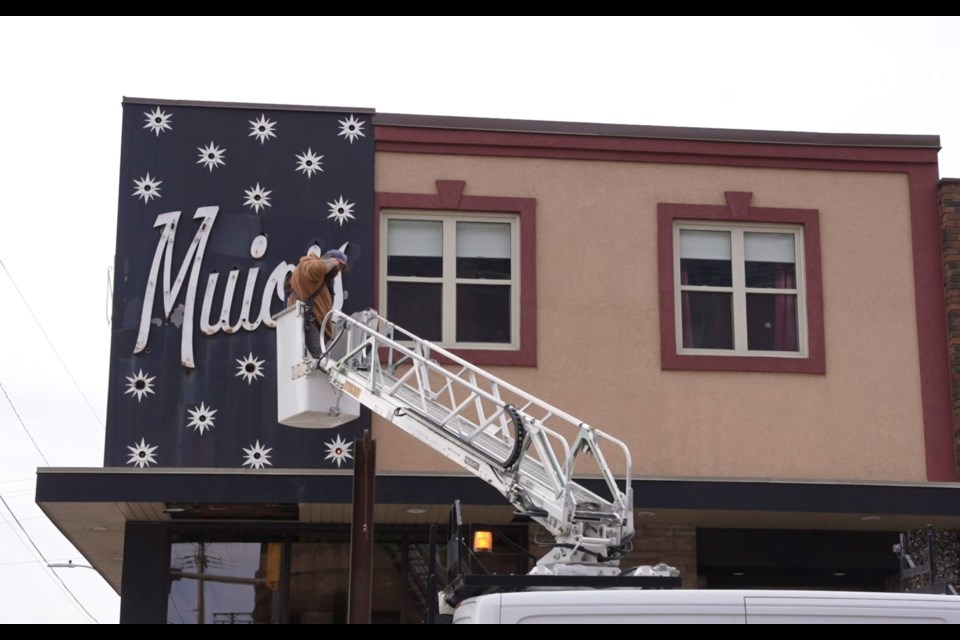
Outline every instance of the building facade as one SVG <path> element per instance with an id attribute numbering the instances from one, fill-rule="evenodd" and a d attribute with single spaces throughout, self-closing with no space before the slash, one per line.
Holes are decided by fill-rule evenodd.
<path id="1" fill-rule="evenodd" d="M 285 428 L 276 421 L 276 356 L 271 318 L 285 306 L 282 277 L 310 247 L 344 249 L 352 265 L 337 289 L 345 312 L 372 307 L 396 323 L 625 442 L 631 452 L 637 535 L 626 563 L 676 565 L 686 587 L 787 587 L 895 590 L 901 587 L 896 545 L 901 533 L 932 526 L 949 542 L 960 528 L 952 271 L 957 184 L 939 180 L 936 136 L 853 135 L 693 129 L 379 114 L 370 110 L 197 103 L 126 99 L 118 213 L 118 246 L 108 426 L 103 469 L 41 469 L 36 497 L 40 506 L 122 596 L 121 622 L 343 622 L 349 612 L 353 471 L 359 435 L 368 430 L 377 448 L 370 619 L 385 622 L 420 623 L 430 596 L 426 578 L 430 525 L 446 525 L 450 504 L 459 499 L 466 526 L 493 529 L 496 551 L 475 560 L 492 573 L 523 573 L 542 551 L 542 531 L 514 511 L 501 494 L 369 411 L 330 431 Z M 628 461 L 610 460 L 622 478 Z"/>

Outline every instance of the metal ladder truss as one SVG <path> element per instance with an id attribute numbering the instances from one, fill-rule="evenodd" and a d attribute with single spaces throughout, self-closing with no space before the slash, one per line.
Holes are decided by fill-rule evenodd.
<path id="1" fill-rule="evenodd" d="M 324 354 L 317 368 L 328 375 L 332 384 L 381 416 L 497 488 L 519 512 L 542 524 L 555 539 L 554 552 L 541 561 L 544 565 L 563 563 L 613 563 L 628 547 L 633 534 L 632 460 L 626 444 L 384 319 L 372 309 L 349 316 L 335 309 L 326 316 L 321 330 Z M 609 496 L 598 495 L 573 479 L 579 457 L 593 457 Z M 620 488 L 601 450 L 601 443 L 620 452 L 625 468 L 624 488 Z M 450 363 L 442 366 L 434 359 L 438 355 Z M 332 325 L 332 339 L 326 340 L 326 328 Z"/>

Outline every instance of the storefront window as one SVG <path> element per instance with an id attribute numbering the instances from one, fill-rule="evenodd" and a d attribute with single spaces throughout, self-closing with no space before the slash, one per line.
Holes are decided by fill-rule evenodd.
<path id="1" fill-rule="evenodd" d="M 175 534 L 171 548 L 166 620 L 170 624 L 341 624 L 347 622 L 349 590 L 350 543 L 348 530 L 308 531 L 253 529 L 245 531 L 201 530 Z M 373 551 L 371 622 L 389 624 L 418 624 L 424 622 L 430 601 L 436 597 L 429 587 L 430 546 L 427 527 L 413 529 L 376 531 Z M 496 552 L 473 558 L 462 569 L 472 572 L 525 573 L 528 559 L 522 547 L 526 536 L 524 527 L 508 537 L 503 531 L 498 531 Z M 437 558 L 446 558 L 445 546 L 440 545 Z M 441 576 L 447 574 L 442 562 L 436 567 Z"/>
<path id="2" fill-rule="evenodd" d="M 173 544 L 171 548 L 170 588 L 168 599 L 167 622 L 173 624 L 245 624 L 278 622 L 274 604 L 280 584 L 280 576 L 282 545 L 278 543 L 248 543 L 196 542 Z"/>

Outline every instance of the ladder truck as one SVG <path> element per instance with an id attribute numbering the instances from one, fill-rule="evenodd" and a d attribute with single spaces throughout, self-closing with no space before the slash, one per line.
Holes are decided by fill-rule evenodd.
<path id="1" fill-rule="evenodd" d="M 545 584 L 590 584 L 577 578 L 597 578 L 619 587 L 657 584 L 679 585 L 678 570 L 663 564 L 621 570 L 620 559 L 630 550 L 634 527 L 631 453 L 625 443 L 391 322 L 371 309 L 348 315 L 337 309 L 329 311 L 321 327 L 322 353 L 317 360 L 303 347 L 303 316 L 310 312 L 301 302 L 277 315 L 289 315 L 286 324 L 278 320 L 278 387 L 318 376 L 327 381 L 335 399 L 328 405 L 329 423 L 314 426 L 337 425 L 343 401 L 359 403 L 497 489 L 519 514 L 539 523 L 552 537 L 548 551 L 527 575 L 572 578 Z M 587 488 L 575 474 L 577 462 L 589 457 L 599 473 L 600 491 Z M 611 469 L 604 451 L 618 455 L 623 467 L 622 486 Z M 281 334 L 300 331 L 293 346 L 280 347 Z"/>

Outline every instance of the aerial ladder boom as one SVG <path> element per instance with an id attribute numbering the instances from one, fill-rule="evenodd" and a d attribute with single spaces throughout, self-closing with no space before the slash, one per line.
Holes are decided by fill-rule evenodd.
<path id="1" fill-rule="evenodd" d="M 620 575 L 619 557 L 629 550 L 634 531 L 631 456 L 626 444 L 390 322 L 371 309 L 350 316 L 334 309 L 325 318 L 322 329 L 323 353 L 318 361 L 307 356 L 292 368 L 291 377 L 326 375 L 332 386 L 493 486 L 522 514 L 541 524 L 554 538 L 551 549 L 530 573 L 549 575 Z M 574 477 L 577 460 L 589 455 L 599 470 L 599 493 L 584 486 Z M 625 463 L 623 487 L 618 484 L 602 450 L 615 450 Z M 326 339 L 326 327 L 331 327 L 333 339 Z M 302 306 L 297 314 L 309 312 Z"/>

